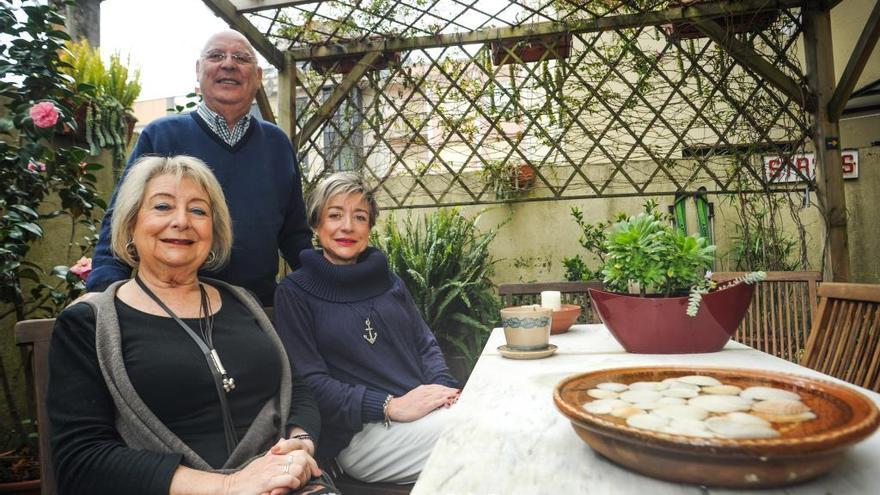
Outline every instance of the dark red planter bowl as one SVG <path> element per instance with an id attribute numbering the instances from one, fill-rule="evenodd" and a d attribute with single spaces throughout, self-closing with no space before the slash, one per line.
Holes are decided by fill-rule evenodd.
<path id="1" fill-rule="evenodd" d="M 633 353 L 653 354 L 707 353 L 721 350 L 734 333 L 748 310 L 755 288 L 754 284 L 742 283 L 704 295 L 696 317 L 687 316 L 688 297 L 642 297 L 589 289 L 593 306 L 610 332 L 626 351 Z"/>

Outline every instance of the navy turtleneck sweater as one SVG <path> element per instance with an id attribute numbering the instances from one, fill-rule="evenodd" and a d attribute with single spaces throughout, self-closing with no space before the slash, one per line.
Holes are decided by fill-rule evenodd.
<path id="1" fill-rule="evenodd" d="M 458 386 L 449 371 L 435 337 L 422 318 L 403 282 L 389 270 L 386 255 L 374 248 L 368 248 L 354 265 L 335 265 L 326 260 L 320 250 L 307 250 L 300 253 L 301 268 L 282 280 L 275 295 L 275 324 L 292 362 L 311 389 L 319 405 L 322 421 L 322 431 L 318 452 L 319 457 L 335 457 L 363 427 L 364 423 L 381 421 L 383 417 L 382 405 L 387 395 L 401 396 L 422 384 L 440 384 L 452 387 Z M 372 345 L 365 338 L 365 321 L 368 317 L 377 336 Z"/>

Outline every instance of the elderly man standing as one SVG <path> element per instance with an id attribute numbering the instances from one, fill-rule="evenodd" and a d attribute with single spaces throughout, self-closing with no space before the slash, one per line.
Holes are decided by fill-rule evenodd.
<path id="1" fill-rule="evenodd" d="M 305 221 L 300 178 L 290 141 L 280 128 L 249 116 L 249 110 L 260 85 L 263 70 L 257 65 L 255 51 L 244 36 L 234 30 L 214 34 L 206 44 L 195 66 L 204 102 L 191 114 L 168 116 L 149 124 L 143 131 L 129 160 L 129 166 L 142 155 L 191 155 L 207 163 L 218 178 L 226 196 L 233 223 L 234 244 L 229 265 L 210 276 L 253 290 L 264 306 L 271 306 L 276 282 L 279 248 L 286 261 L 295 268 L 299 266 L 298 252 L 311 246 L 312 234 Z M 113 281 L 130 278 L 130 268 L 112 255 L 109 244 L 111 220 L 115 194 L 103 220 L 87 286 L 89 291 L 102 291 Z"/>

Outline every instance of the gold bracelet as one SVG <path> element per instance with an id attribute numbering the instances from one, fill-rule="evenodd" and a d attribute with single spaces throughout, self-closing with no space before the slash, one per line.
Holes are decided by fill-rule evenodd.
<path id="1" fill-rule="evenodd" d="M 382 406 L 384 418 L 383 424 L 386 429 L 390 428 L 391 422 L 389 415 L 388 410 L 390 403 L 393 398 L 392 394 L 388 394 Z"/>

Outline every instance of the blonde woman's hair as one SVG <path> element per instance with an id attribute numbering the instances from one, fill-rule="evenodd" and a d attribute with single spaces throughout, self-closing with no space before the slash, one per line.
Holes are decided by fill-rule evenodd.
<path id="1" fill-rule="evenodd" d="M 200 268 L 208 270 L 216 270 L 227 263 L 231 254 L 232 244 L 232 233 L 231 220 L 223 191 L 213 172 L 202 160 L 186 155 L 179 155 L 170 157 L 148 156 L 140 158 L 130 167 L 117 191 L 111 222 L 111 248 L 114 255 L 132 267 L 136 267 L 139 261 L 136 254 L 131 251 L 130 245 L 133 239 L 133 232 L 138 213 L 143 205 L 145 192 L 150 181 L 156 177 L 168 175 L 174 176 L 179 181 L 185 178 L 190 179 L 204 189 L 208 196 L 212 215 L 212 243 L 211 250 L 215 255 Z"/>
<path id="2" fill-rule="evenodd" d="M 313 230 L 317 229 L 327 204 L 332 197 L 341 194 L 347 195 L 352 193 L 361 194 L 369 209 L 369 224 L 372 229 L 380 212 L 372 190 L 360 174 L 353 172 L 337 172 L 321 180 L 309 196 L 307 204 L 306 213 L 308 224 Z"/>

